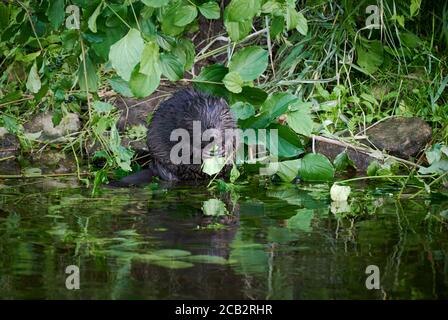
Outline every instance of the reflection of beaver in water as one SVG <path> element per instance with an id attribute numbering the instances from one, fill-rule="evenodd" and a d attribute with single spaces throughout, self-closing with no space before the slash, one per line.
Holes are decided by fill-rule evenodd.
<path id="1" fill-rule="evenodd" d="M 232 141 L 226 138 L 226 130 L 237 128 L 235 120 L 226 102 L 221 98 L 213 97 L 191 89 L 177 91 L 172 97 L 161 103 L 155 111 L 149 126 L 147 140 L 151 161 L 149 168 L 124 178 L 114 185 L 126 186 L 147 183 L 151 182 L 153 177 L 158 177 L 164 180 L 202 180 L 210 177 L 203 172 L 201 167 L 202 159 L 215 155 L 232 158 L 237 142 L 232 135 Z M 172 158 L 173 153 L 175 157 L 182 158 L 182 163 L 176 163 Z M 226 165 L 222 171 L 223 175 L 228 172 L 230 166 Z M 207 138 L 202 136 L 206 130 L 210 133 Z M 181 137 L 183 133 L 187 133 L 188 140 Z"/>

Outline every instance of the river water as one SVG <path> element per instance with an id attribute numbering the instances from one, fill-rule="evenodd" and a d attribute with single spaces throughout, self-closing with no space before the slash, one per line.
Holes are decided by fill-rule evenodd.
<path id="1" fill-rule="evenodd" d="M 353 185 L 350 200 L 341 210 L 331 203 L 328 184 L 277 185 L 255 180 L 232 190 L 210 190 L 205 186 L 153 184 L 144 188 L 123 189 L 103 188 L 92 198 L 92 190 L 63 180 L 33 180 L 9 182 L 0 186 L 0 298 L 5 299 L 328 299 L 448 299 L 448 200 L 438 197 L 396 201 L 399 189 L 389 185 L 371 184 Z M 79 277 L 67 279 L 76 274 L 66 270 L 69 265 L 79 269 Z M 379 289 L 367 288 L 366 282 L 375 282 Z M 369 266 L 375 268 L 375 279 L 370 277 Z M 71 290 L 79 279 L 79 289 Z"/>

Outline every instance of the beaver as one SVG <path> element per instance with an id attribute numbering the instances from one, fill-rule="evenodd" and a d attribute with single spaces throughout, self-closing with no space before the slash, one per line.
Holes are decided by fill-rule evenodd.
<path id="1" fill-rule="evenodd" d="M 155 176 L 168 181 L 191 180 L 205 180 L 211 177 L 202 171 L 202 160 L 214 156 L 224 157 L 228 160 L 234 157 L 238 141 L 238 137 L 234 135 L 228 136 L 226 132 L 234 132 L 237 127 L 236 121 L 226 101 L 222 98 L 216 97 L 191 88 L 178 91 L 169 98 L 161 103 L 155 110 L 148 128 L 147 141 L 151 162 L 148 168 L 123 178 L 119 181 L 112 183 L 116 186 L 129 186 L 150 183 Z M 231 160 L 227 162 L 219 176 L 225 176 L 231 167 Z"/>

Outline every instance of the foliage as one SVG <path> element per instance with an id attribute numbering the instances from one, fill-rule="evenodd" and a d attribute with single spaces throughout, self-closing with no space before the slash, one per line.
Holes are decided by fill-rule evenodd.
<path id="1" fill-rule="evenodd" d="M 330 162 L 319 155 L 309 154 L 298 160 L 313 134 L 337 136 L 347 132 L 351 137 L 367 126 L 387 116 L 419 116 L 430 122 L 434 131 L 433 146 L 447 145 L 448 131 L 447 85 L 448 9 L 447 4 L 416 1 L 383 1 L 378 4 L 384 24 L 380 30 L 365 23 L 369 18 L 365 8 L 372 3 L 365 1 L 230 0 L 219 3 L 213 0 L 71 0 L 51 0 L 43 4 L 31 0 L 0 3 L 1 50 L 0 61 L 0 106 L 2 113 L 0 124 L 29 144 L 20 125 L 32 115 L 47 109 L 53 111 L 55 123 L 66 111 L 81 114 L 85 128 L 64 148 L 83 155 L 86 144 L 98 143 L 102 146 L 93 158 L 105 159 L 104 173 L 116 168 L 130 170 L 134 152 L 122 146 L 116 124 L 117 113 L 101 102 L 107 91 L 138 98 L 150 96 L 162 83 L 179 81 L 191 83 L 199 89 L 226 98 L 235 113 L 242 128 L 277 129 L 279 134 L 280 179 L 291 181 L 298 175 L 305 180 L 332 180 L 335 170 Z M 194 41 L 203 23 L 216 20 L 223 22 L 225 33 L 203 40 L 209 47 Z M 447 170 L 443 151 L 437 161 L 427 153 L 429 167 L 418 172 L 444 174 Z M 336 170 L 344 170 L 349 160 L 340 158 L 336 164 Z M 199 71 L 200 62 L 214 56 L 216 63 L 205 64 Z M 78 8 L 80 16 L 77 21 L 74 8 Z M 215 46 L 217 41 L 225 41 L 223 46 Z M 213 163 L 209 172 L 216 172 Z"/>

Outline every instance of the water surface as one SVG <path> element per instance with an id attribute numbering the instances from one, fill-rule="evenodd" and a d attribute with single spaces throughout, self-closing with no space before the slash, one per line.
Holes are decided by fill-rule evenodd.
<path id="1" fill-rule="evenodd" d="M 73 187 L 61 180 L 17 181 L 0 186 L 0 299 L 11 299 L 287 299 L 448 299 L 448 200 L 441 198 L 396 201 L 394 196 L 400 189 L 382 185 L 352 185 L 353 193 L 346 213 L 337 211 L 330 201 L 328 185 L 274 185 L 256 181 L 232 191 L 207 190 L 206 186 L 176 185 L 152 185 L 145 188 L 121 189 L 104 188 L 93 198 L 90 189 Z M 80 290 L 67 290 L 65 268 L 73 264 L 80 268 Z M 380 290 L 368 290 L 365 285 L 368 265 L 377 265 L 380 271 Z"/>

